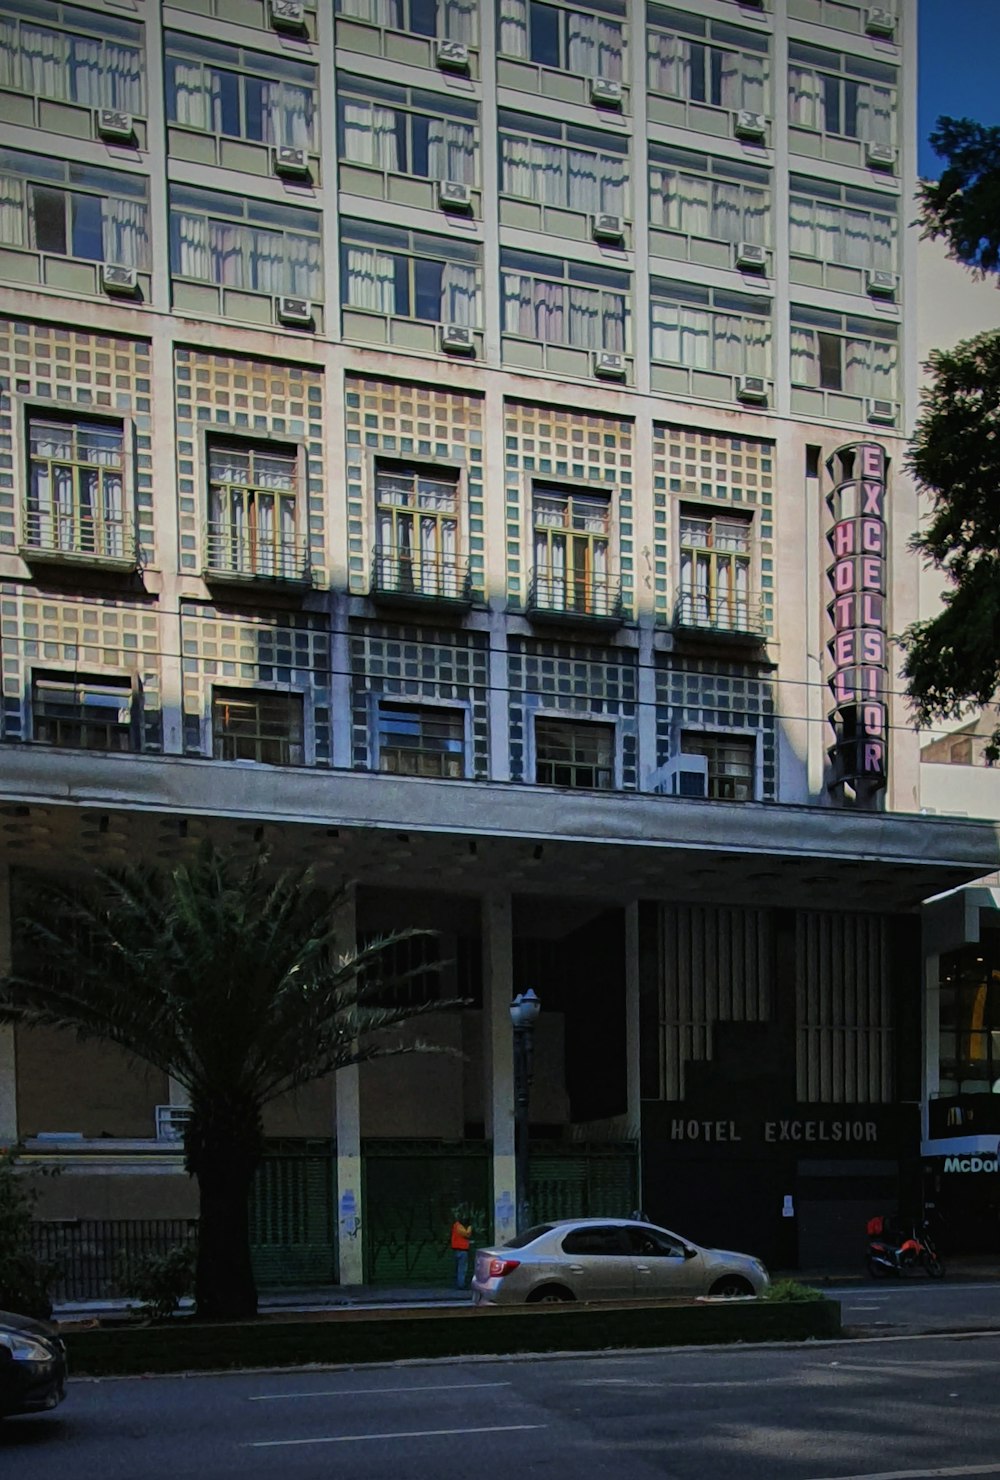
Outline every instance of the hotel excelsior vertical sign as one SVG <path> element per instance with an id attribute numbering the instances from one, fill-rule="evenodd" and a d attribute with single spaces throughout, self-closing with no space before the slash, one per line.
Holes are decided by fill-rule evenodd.
<path id="1" fill-rule="evenodd" d="M 868 441 L 839 448 L 826 463 L 834 484 L 826 498 L 832 521 L 827 537 L 833 560 L 827 571 L 833 595 L 827 608 L 833 631 L 827 645 L 833 662 L 829 683 L 834 698 L 830 719 L 836 738 L 829 750 L 835 788 L 849 787 L 860 800 L 871 800 L 887 786 L 888 742 L 886 602 L 887 585 L 886 533 L 887 461 L 884 447 Z"/>

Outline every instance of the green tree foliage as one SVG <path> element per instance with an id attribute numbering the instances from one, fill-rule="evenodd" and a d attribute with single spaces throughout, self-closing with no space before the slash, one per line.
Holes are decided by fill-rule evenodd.
<path id="1" fill-rule="evenodd" d="M 18 1167 L 19 1147 L 0 1147 L 0 1309 L 45 1320 L 51 1313 L 50 1289 L 58 1274 L 57 1266 L 38 1259 L 32 1250 L 31 1229 L 38 1190 L 30 1173 Z"/>
<path id="2" fill-rule="evenodd" d="M 914 546 L 948 581 L 942 609 L 934 618 L 912 624 L 902 636 L 905 676 L 917 719 L 923 725 L 995 703 L 1000 684 L 1000 333 L 988 332 L 930 357 L 931 383 L 925 393 L 910 453 L 910 469 L 931 501 L 930 519 L 913 541 Z M 1000 128 L 941 117 L 930 141 L 947 163 L 939 180 L 921 185 L 920 201 L 923 235 L 946 241 L 950 254 L 980 276 L 1000 271 Z M 985 752 L 988 760 L 1000 759 L 1000 725 Z"/>
<path id="3" fill-rule="evenodd" d="M 269 1101 L 344 1066 L 428 1046 L 395 1042 L 385 1031 L 413 1017 L 457 1004 L 417 999 L 405 990 L 407 971 L 391 977 L 381 970 L 400 935 L 383 937 L 358 950 L 337 940 L 337 901 L 318 888 L 312 870 L 273 872 L 262 855 L 247 859 L 206 846 L 194 861 L 163 870 L 136 868 L 101 873 L 83 888 L 40 880 L 31 887 L 29 906 L 18 920 L 15 971 L 0 984 L 0 1021 L 70 1030 L 81 1038 L 109 1041 L 178 1082 L 188 1094 L 191 1114 L 185 1129 L 185 1165 L 199 1183 L 200 1205 L 195 1293 L 199 1316 L 234 1319 L 255 1314 L 257 1294 L 250 1260 L 248 1198 L 262 1154 L 262 1109 Z"/>

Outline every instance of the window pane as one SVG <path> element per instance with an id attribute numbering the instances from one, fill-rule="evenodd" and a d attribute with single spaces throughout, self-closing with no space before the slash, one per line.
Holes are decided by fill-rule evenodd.
<path id="1" fill-rule="evenodd" d="M 72 232 L 72 255 L 94 261 L 104 260 L 102 216 L 102 202 L 98 197 L 74 192 L 70 197 Z"/>
<path id="2" fill-rule="evenodd" d="M 67 249 L 66 216 L 67 196 L 65 191 L 34 185 L 30 187 L 31 217 L 33 232 L 33 245 L 42 251 L 66 255 Z"/>
<path id="3" fill-rule="evenodd" d="M 839 336 L 827 333 L 819 332 L 817 336 L 819 350 L 820 388 L 840 391 L 843 387 L 842 354 L 842 342 Z"/>
<path id="4" fill-rule="evenodd" d="M 561 14 L 556 8 L 533 0 L 530 10 L 530 22 L 531 60 L 539 64 L 555 68 L 560 68 L 559 23 Z"/>

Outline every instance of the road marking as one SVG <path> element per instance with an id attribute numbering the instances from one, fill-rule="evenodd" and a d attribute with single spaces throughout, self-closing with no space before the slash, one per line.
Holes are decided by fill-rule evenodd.
<path id="1" fill-rule="evenodd" d="M 257 1441 L 246 1444 L 241 1447 L 290 1447 L 321 1444 L 374 1441 L 482 1434 L 536 1430 L 548 1427 L 542 1424 L 521 1424 L 515 1425 L 463 1428 L 454 1428 L 425 1431 L 404 1431 L 272 1441 Z"/>
<path id="2" fill-rule="evenodd" d="M 441 1384 L 369 1389 L 342 1389 L 270 1394 L 250 1396 L 248 1401 L 279 1401 L 295 1399 L 322 1397 L 345 1397 L 415 1393 L 492 1389 L 510 1386 L 510 1382 L 498 1381 L 481 1383 Z"/>
<path id="3" fill-rule="evenodd" d="M 1000 1465 L 996 1462 L 989 1464 L 950 1468 L 908 1469 L 859 1475 L 835 1477 L 824 1477 L 824 1480 L 942 1480 L 942 1477 L 960 1477 L 980 1475 L 1000 1475 Z"/>

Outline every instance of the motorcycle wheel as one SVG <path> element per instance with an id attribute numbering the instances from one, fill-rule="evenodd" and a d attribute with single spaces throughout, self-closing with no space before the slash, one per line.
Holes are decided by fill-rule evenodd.
<path id="1" fill-rule="evenodd" d="M 869 1255 L 866 1261 L 869 1274 L 876 1279 L 885 1278 L 889 1272 L 885 1265 L 880 1261 Z"/>
<path id="2" fill-rule="evenodd" d="M 924 1254 L 923 1259 L 924 1269 L 929 1277 L 935 1279 L 940 1279 L 944 1277 L 945 1273 L 945 1269 L 942 1259 L 937 1255 Z"/>

